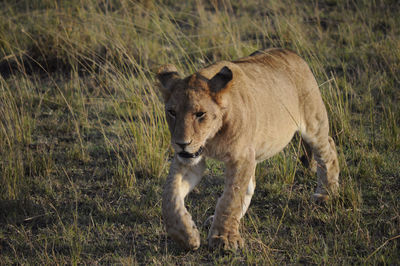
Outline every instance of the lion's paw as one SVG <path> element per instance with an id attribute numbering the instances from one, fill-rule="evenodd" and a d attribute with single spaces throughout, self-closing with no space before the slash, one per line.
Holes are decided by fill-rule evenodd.
<path id="1" fill-rule="evenodd" d="M 328 201 L 329 199 L 329 195 L 324 193 L 314 193 L 312 196 L 313 201 L 317 203 L 323 203 Z"/>
<path id="2" fill-rule="evenodd" d="M 178 228 L 167 228 L 168 233 L 172 239 L 173 239 L 182 247 L 188 250 L 197 250 L 200 246 L 200 236 L 199 232 L 195 226 L 193 226 L 192 230 L 185 230 L 182 228 L 176 229 Z"/>
<path id="3" fill-rule="evenodd" d="M 319 186 L 316 190 L 312 197 L 313 201 L 317 203 L 322 203 L 326 202 L 332 198 L 333 198 L 338 195 L 339 186 L 338 182 L 332 182 L 326 187 L 328 188 L 323 188 Z"/>
<path id="4" fill-rule="evenodd" d="M 210 248 L 215 249 L 221 248 L 225 250 L 236 250 L 239 248 L 243 248 L 244 244 L 243 240 L 240 235 L 239 233 L 233 233 L 229 234 L 215 234 L 209 237 L 208 240 L 208 244 Z"/>

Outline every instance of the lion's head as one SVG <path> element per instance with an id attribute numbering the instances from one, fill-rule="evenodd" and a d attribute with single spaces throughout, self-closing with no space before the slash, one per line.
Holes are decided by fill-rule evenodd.
<path id="1" fill-rule="evenodd" d="M 215 136 L 221 127 L 224 113 L 224 106 L 222 98 L 225 90 L 229 87 L 229 83 L 232 79 L 232 72 L 228 67 L 224 67 L 210 79 L 207 78 L 198 73 L 188 76 L 187 78 L 181 79 L 175 67 L 171 65 L 167 65 L 160 68 L 157 76 L 161 84 L 160 89 L 163 95 L 165 103 L 165 111 L 171 135 L 171 143 L 177 154 L 178 159 L 183 163 L 192 165 L 199 162 L 205 147 L 207 140 Z"/>

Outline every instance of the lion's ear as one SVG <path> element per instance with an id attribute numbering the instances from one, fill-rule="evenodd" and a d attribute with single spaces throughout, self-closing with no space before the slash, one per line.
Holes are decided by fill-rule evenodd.
<path id="1" fill-rule="evenodd" d="M 161 66 L 158 71 L 157 73 L 157 77 L 160 82 L 160 84 L 159 88 L 162 93 L 163 97 L 166 102 L 170 96 L 172 92 L 172 88 L 176 81 L 180 79 L 180 77 L 175 66 L 170 64 L 166 64 L 168 65 Z"/>
<path id="2" fill-rule="evenodd" d="M 226 88 L 228 83 L 232 80 L 233 76 L 233 74 L 231 70 L 228 67 L 224 66 L 214 77 L 209 80 L 209 87 L 211 91 L 217 94 L 222 91 Z"/>

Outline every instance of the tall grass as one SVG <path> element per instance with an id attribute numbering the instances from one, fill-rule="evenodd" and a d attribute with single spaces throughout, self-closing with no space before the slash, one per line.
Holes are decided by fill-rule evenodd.
<path id="1" fill-rule="evenodd" d="M 399 188 L 400 110 L 399 106 L 400 32 L 399 10 L 396 1 L 311 1 L 306 3 L 289 1 L 196 1 L 180 2 L 76 0 L 70 1 L 5 1 L 0 12 L 0 224 L 0 258 L 7 263 L 181 263 L 325 263 L 398 263 L 397 251 Z M 257 188 L 252 205 L 244 220 L 243 234 L 248 241 L 248 248 L 240 255 L 219 256 L 203 248 L 196 253 L 182 254 L 165 236 L 160 217 L 160 192 L 172 153 L 162 103 L 159 98 L 154 75 L 160 64 L 174 63 L 184 76 L 214 61 L 237 59 L 256 50 L 275 46 L 289 48 L 301 55 L 309 64 L 318 81 L 329 114 L 331 134 L 337 144 L 341 170 L 341 192 L 339 198 L 323 207 L 313 205 L 308 198 L 316 184 L 316 179 L 299 165 L 300 146 L 297 140 L 283 152 L 257 167 Z M 199 223 L 212 213 L 211 204 L 222 190 L 222 172 L 218 163 L 210 161 L 205 180 L 187 203 Z"/>

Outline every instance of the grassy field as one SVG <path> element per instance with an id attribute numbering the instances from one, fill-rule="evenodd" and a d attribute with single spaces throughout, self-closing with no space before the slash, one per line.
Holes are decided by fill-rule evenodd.
<path id="1" fill-rule="evenodd" d="M 165 1 L 161 2 L 120 0 L 21 1 L 2 1 L 0 12 L 0 264 L 109 264 L 327 264 L 400 264 L 400 6 L 396 0 L 231 1 Z M 241 232 L 246 242 L 245 248 L 235 254 L 209 250 L 206 245 L 207 227 L 202 223 L 213 213 L 216 202 L 223 189 L 223 166 L 215 161 L 208 161 L 208 170 L 200 185 L 188 196 L 187 205 L 201 231 L 202 245 L 198 251 L 186 253 L 166 236 L 161 217 L 161 195 L 172 152 L 162 104 L 155 82 L 154 73 L 160 64 L 173 63 L 186 75 L 214 61 L 236 59 L 262 48 L 283 47 L 296 51 L 309 63 L 316 77 L 329 113 L 332 136 L 337 144 L 341 169 L 339 197 L 322 206 L 311 202 L 311 195 L 316 186 L 316 176 L 301 166 L 299 143 L 297 139 L 281 153 L 256 168 L 257 186 L 250 209 L 242 221 Z"/>

